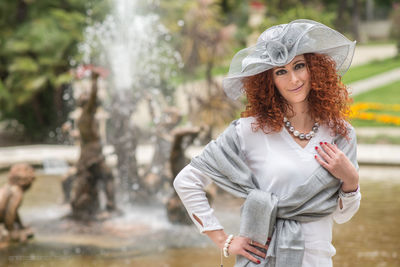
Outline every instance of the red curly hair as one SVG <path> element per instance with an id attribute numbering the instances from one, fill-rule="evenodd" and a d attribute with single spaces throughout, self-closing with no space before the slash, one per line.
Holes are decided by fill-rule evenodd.
<path id="1" fill-rule="evenodd" d="M 320 54 L 309 53 L 304 55 L 310 75 L 311 83 L 311 89 L 308 96 L 309 110 L 310 114 L 313 119 L 321 124 L 329 125 L 335 134 L 339 134 L 347 138 L 348 131 L 346 124 L 350 110 L 351 98 L 350 100 L 346 86 L 341 81 L 341 77 L 336 73 L 335 62 L 328 56 Z M 256 122 L 253 125 L 253 131 L 260 129 L 265 133 L 274 132 L 279 132 L 283 126 L 283 117 L 288 111 L 292 111 L 290 106 L 284 98 L 280 94 L 273 81 L 273 71 L 270 69 L 266 71 L 243 79 L 244 90 L 248 101 L 245 111 L 241 113 L 241 117 L 247 117 L 252 116 L 256 118 Z"/>

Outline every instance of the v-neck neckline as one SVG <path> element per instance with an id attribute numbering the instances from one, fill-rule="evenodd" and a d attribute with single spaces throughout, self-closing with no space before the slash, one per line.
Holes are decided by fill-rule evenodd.
<path id="1" fill-rule="evenodd" d="M 290 134 L 286 128 L 287 127 L 283 127 L 283 131 L 285 132 L 286 139 L 288 139 L 288 141 L 291 145 L 293 147 L 302 151 L 308 151 L 312 143 L 314 143 L 315 139 L 315 137 L 311 138 L 305 146 L 303 147 L 295 141 L 293 136 Z"/>

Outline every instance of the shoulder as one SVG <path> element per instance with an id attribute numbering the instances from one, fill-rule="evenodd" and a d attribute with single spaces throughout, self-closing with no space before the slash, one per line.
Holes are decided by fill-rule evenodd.
<path id="1" fill-rule="evenodd" d="M 347 132 L 347 136 L 346 140 L 347 139 L 351 142 L 357 141 L 356 140 L 356 133 L 355 129 L 348 121 L 344 121 L 344 124 L 346 128 Z"/>
<path id="2" fill-rule="evenodd" d="M 350 145 L 356 147 L 357 145 L 357 140 L 355 128 L 348 122 L 346 121 L 344 121 L 344 125 L 345 125 L 347 131 L 347 135 L 345 136 L 338 134 L 335 136 L 334 137 L 334 141 L 338 146 L 343 148 L 345 146 Z"/>
<path id="3" fill-rule="evenodd" d="M 252 116 L 248 117 L 243 117 L 236 120 L 239 125 L 240 123 L 240 125 L 248 127 L 252 125 L 252 124 L 257 122 L 256 118 Z"/>
<path id="4" fill-rule="evenodd" d="M 347 137 L 351 138 L 355 138 L 356 136 L 355 128 L 347 121 L 344 121 L 343 119 L 343 123 L 347 131 Z M 334 130 L 331 127 L 329 123 L 325 124 L 324 125 L 328 130 L 331 136 L 336 138 L 336 139 L 341 137 L 342 136 L 338 134 L 334 134 Z"/>
<path id="5" fill-rule="evenodd" d="M 349 134 L 352 133 L 350 134 L 355 134 L 355 129 L 349 122 L 345 121 L 344 123 L 347 129 Z"/>
<path id="6" fill-rule="evenodd" d="M 245 144 L 245 146 L 250 146 L 250 144 L 256 143 L 261 141 L 265 139 L 266 138 L 266 134 L 260 129 L 256 129 L 257 127 L 257 121 L 255 117 L 246 117 L 238 119 L 235 122 L 235 126 L 236 132 L 242 144 Z"/>
<path id="7" fill-rule="evenodd" d="M 357 138 L 355 129 L 350 123 L 346 122 L 347 132 L 347 139 L 349 142 L 350 143 L 354 145 L 355 147 L 357 144 Z"/>
<path id="8" fill-rule="evenodd" d="M 244 117 L 237 120 L 239 122 L 236 124 L 240 125 L 240 128 L 243 133 L 247 135 L 247 134 L 264 135 L 267 133 L 274 133 L 274 131 L 267 125 L 265 125 L 263 129 L 259 128 L 259 124 L 256 118 L 252 116 L 248 117 Z"/>
<path id="9" fill-rule="evenodd" d="M 242 117 L 244 118 L 240 118 L 235 121 L 235 126 L 237 133 L 241 136 L 247 136 L 252 134 L 256 132 L 257 131 L 254 131 L 257 121 L 255 117 Z"/>

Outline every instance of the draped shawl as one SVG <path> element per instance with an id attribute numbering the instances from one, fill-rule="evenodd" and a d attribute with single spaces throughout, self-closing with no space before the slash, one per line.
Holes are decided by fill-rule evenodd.
<path id="1" fill-rule="evenodd" d="M 300 222 L 306 222 L 315 221 L 332 213 L 336 209 L 341 181 L 333 176 L 324 168 L 320 166 L 298 187 L 289 194 L 281 198 L 272 193 L 261 190 L 256 178 L 246 163 L 243 152 L 240 148 L 240 141 L 235 127 L 239 123 L 237 119 L 215 140 L 210 142 L 199 156 L 192 159 L 191 165 L 207 175 L 219 186 L 233 195 L 246 199 L 242 207 L 240 226 L 240 236 L 244 236 L 265 245 L 269 236 L 271 239 L 266 255 L 266 260 L 255 255 L 262 263 L 257 265 L 241 255 L 237 256 L 235 267 L 265 266 L 266 267 L 301 266 L 304 253 L 304 239 L 302 235 Z M 337 136 L 334 141 L 352 162 L 357 167 L 354 130 L 349 128 L 349 141 L 341 136 Z"/>

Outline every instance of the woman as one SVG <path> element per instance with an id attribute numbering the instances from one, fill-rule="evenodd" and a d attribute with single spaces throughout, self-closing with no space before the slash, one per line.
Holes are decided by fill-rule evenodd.
<path id="1" fill-rule="evenodd" d="M 233 122 L 216 140 L 209 143 L 201 155 L 197 157 L 179 173 L 174 182 L 174 186 L 194 223 L 202 233 L 207 234 L 216 245 L 223 250 L 225 256 L 237 255 L 236 266 L 332 266 L 331 258 L 336 252 L 331 243 L 333 219 L 339 224 L 348 221 L 358 210 L 361 197 L 359 189 L 358 165 L 356 159 L 356 138 L 354 130 L 346 120 L 350 102 L 346 88 L 340 81 L 340 75 L 347 71 L 353 55 L 355 44 L 333 29 L 311 20 L 296 20 L 290 23 L 271 27 L 261 34 L 255 46 L 239 51 L 232 60 L 229 74 L 223 83 L 227 95 L 235 99 L 244 91 L 247 97 L 248 103 L 240 119 Z M 235 236 L 226 234 L 214 215 L 205 196 L 204 188 L 212 181 L 236 196 L 247 198 L 242 208 L 240 233 Z"/>

